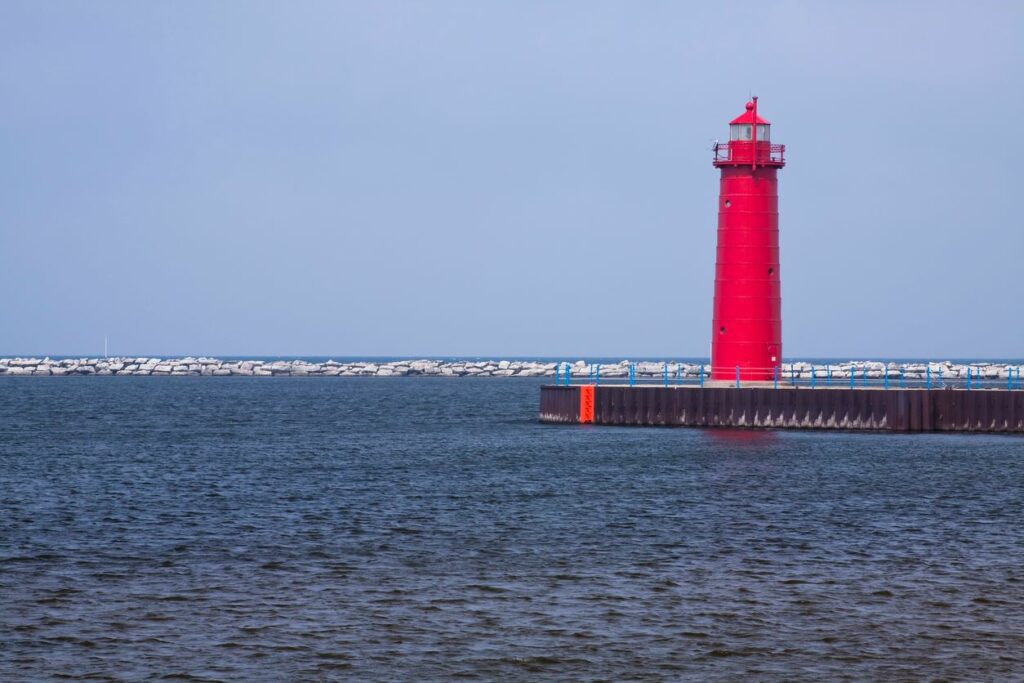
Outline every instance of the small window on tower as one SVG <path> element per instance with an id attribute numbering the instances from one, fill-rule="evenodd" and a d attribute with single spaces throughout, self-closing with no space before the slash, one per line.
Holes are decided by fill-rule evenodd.
<path id="1" fill-rule="evenodd" d="M 757 137 L 758 141 L 770 141 L 769 125 L 763 124 L 759 124 L 757 127 Z"/>
<path id="2" fill-rule="evenodd" d="M 752 126 L 748 124 L 732 124 L 730 127 L 730 140 L 735 141 L 752 141 Z"/>

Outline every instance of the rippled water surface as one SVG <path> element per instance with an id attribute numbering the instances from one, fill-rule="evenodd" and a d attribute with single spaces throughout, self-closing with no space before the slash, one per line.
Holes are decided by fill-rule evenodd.
<path id="1" fill-rule="evenodd" d="M 58 677 L 263 680 L 620 679 L 1024 679 L 1024 439 L 1014 437 L 717 431 L 546 426 L 535 423 L 539 384 L 530 380 L 174 378 L 0 378 L 0 680 Z"/>

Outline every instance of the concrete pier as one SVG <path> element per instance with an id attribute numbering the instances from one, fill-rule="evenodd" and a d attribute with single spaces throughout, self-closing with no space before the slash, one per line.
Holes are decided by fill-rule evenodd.
<path id="1" fill-rule="evenodd" d="M 591 422 L 596 425 L 664 426 L 789 429 L 867 430 L 905 432 L 943 432 L 1024 433 L 1024 391 L 999 389 L 956 389 L 808 388 L 661 386 L 549 386 L 541 387 L 540 421 L 554 423 Z"/>

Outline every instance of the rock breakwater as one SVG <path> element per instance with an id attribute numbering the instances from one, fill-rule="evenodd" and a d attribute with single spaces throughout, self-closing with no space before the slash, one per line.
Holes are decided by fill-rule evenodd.
<path id="1" fill-rule="evenodd" d="M 466 377 L 554 377 L 557 364 L 563 374 L 568 366 L 572 377 L 582 379 L 592 376 L 598 365 L 581 360 L 571 363 L 519 360 L 440 360 L 432 359 L 380 361 L 333 361 L 312 362 L 304 360 L 228 360 L 206 357 L 160 358 L 140 357 L 96 358 L 20 358 L 0 358 L 0 376 L 26 375 L 37 376 L 227 376 L 394 377 L 417 376 Z M 949 379 L 963 379 L 969 375 L 981 379 L 1006 379 L 1014 366 L 988 363 L 955 364 L 949 361 L 903 364 L 872 361 L 850 361 L 829 365 L 796 362 L 783 364 L 781 379 L 817 377 L 849 378 L 851 374 L 876 380 L 887 374 L 891 378 L 923 379 L 927 376 Z M 657 362 L 633 362 L 637 380 L 661 379 L 667 370 L 670 377 L 694 378 L 701 374 L 701 364 L 675 361 Z M 628 378 L 631 360 L 611 364 L 600 364 L 601 379 Z"/>

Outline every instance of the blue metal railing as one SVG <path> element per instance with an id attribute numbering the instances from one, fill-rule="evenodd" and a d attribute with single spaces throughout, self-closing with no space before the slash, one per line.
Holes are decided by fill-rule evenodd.
<path id="1" fill-rule="evenodd" d="M 775 389 L 797 388 L 826 389 L 837 387 L 833 380 L 845 376 L 848 388 L 875 388 L 889 391 L 894 385 L 899 389 L 923 388 L 928 389 L 954 388 L 969 390 L 989 389 L 1024 390 L 1021 366 L 1000 365 L 995 377 L 989 370 L 984 377 L 980 365 L 992 370 L 990 364 L 967 365 L 965 376 L 953 372 L 933 371 L 931 364 L 918 369 L 908 369 L 906 364 L 898 366 L 888 365 L 870 368 L 864 363 L 836 367 L 829 365 L 789 364 L 787 380 L 783 380 L 783 368 L 779 366 L 763 370 L 770 379 L 758 381 L 742 379 L 743 371 L 749 372 L 755 369 L 735 367 L 730 381 L 716 380 L 715 386 L 770 386 Z M 634 386 L 640 383 L 657 384 L 660 376 L 660 383 L 663 387 L 694 385 L 705 388 L 709 378 L 709 366 L 678 363 L 643 363 L 643 372 L 638 372 L 636 363 L 609 366 L 596 363 L 580 366 L 562 362 L 554 366 L 554 381 L 556 385 L 569 386 L 574 382 L 598 385 L 624 383 Z M 720 378 L 723 374 L 720 368 L 716 373 Z"/>

